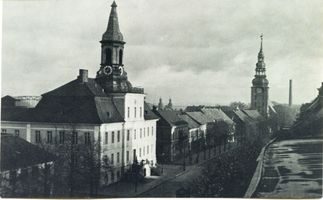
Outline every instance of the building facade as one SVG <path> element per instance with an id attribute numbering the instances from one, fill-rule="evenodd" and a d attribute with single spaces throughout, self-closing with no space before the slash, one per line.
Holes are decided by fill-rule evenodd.
<path id="1" fill-rule="evenodd" d="M 7 115 L 8 110 L 2 110 L 1 128 L 3 133 L 17 135 L 31 143 L 42 147 L 56 154 L 67 144 L 76 149 L 91 147 L 95 152 L 95 156 L 100 162 L 104 162 L 107 166 L 104 171 L 100 170 L 100 184 L 107 185 L 119 181 L 127 171 L 131 170 L 131 165 L 136 161 L 143 166 L 144 175 L 149 176 L 151 167 L 156 165 L 156 123 L 159 118 L 146 108 L 144 89 L 133 87 L 128 79 L 123 62 L 124 39 L 119 27 L 116 5 L 113 1 L 107 28 L 101 39 L 101 59 L 99 69 L 95 78 L 89 78 L 87 70 L 81 69 L 77 78 L 68 83 L 42 95 L 41 99 L 35 108 L 26 110 L 18 115 Z"/>
<path id="2" fill-rule="evenodd" d="M 269 88 L 268 85 L 269 83 L 266 77 L 266 66 L 264 61 L 263 44 L 263 37 L 261 34 L 261 43 L 260 50 L 258 54 L 258 61 L 256 65 L 255 73 L 255 77 L 252 81 L 251 94 L 251 109 L 258 110 L 260 114 L 261 114 L 265 117 L 267 117 L 268 113 L 268 92 Z"/>

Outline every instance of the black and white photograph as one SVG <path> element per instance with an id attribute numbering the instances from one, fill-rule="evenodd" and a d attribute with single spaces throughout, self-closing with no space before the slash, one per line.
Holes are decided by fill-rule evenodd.
<path id="1" fill-rule="evenodd" d="M 322 198 L 323 140 L 323 0 L 242 0 L 17 0 L 2 0 L 1 5 L 1 117 L 0 198 L 39 198 L 43 199 L 96 198 L 211 198 L 308 199 Z"/>

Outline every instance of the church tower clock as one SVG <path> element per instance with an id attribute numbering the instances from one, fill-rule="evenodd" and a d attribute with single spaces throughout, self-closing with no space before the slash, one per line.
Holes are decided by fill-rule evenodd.
<path id="1" fill-rule="evenodd" d="M 251 96 L 251 109 L 255 109 L 266 118 L 268 115 L 268 92 L 269 88 L 268 86 L 269 82 L 266 78 L 266 66 L 264 61 L 263 46 L 263 35 L 260 36 L 261 39 L 261 43 L 260 50 L 258 54 L 258 61 L 256 64 L 255 75 L 253 81 L 252 79 Z"/>
<path id="2" fill-rule="evenodd" d="M 101 44 L 101 65 L 96 77 L 96 81 L 102 86 L 105 92 L 112 93 L 124 93 L 129 92 L 133 89 L 131 84 L 128 80 L 126 71 L 124 69 L 123 59 L 124 53 L 124 39 L 119 27 L 118 17 L 117 12 L 117 5 L 114 0 L 111 6 L 111 9 L 107 29 L 102 37 Z"/>

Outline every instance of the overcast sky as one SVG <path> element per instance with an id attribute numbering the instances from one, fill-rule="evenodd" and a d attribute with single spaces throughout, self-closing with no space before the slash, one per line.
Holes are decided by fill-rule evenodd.
<path id="1" fill-rule="evenodd" d="M 126 42 L 124 57 L 125 69 L 132 84 L 144 87 L 149 102 L 156 103 L 159 97 L 164 98 L 164 104 L 170 96 L 175 105 L 200 104 L 228 104 L 233 101 L 250 102 L 250 89 L 260 44 L 260 34 L 264 33 L 264 51 L 270 90 L 269 95 L 270 100 L 284 103 L 288 103 L 288 79 L 293 79 L 294 104 L 311 101 L 317 94 L 317 89 L 323 80 L 323 1 L 289 0 L 254 1 L 250 0 L 239 1 L 233 0 L 117 0 L 120 28 Z M 18 0 L 8 0 L 3 2 L 2 79 L 2 95 L 39 95 L 75 79 L 80 68 L 88 69 L 90 77 L 94 77 L 100 65 L 100 40 L 106 28 L 112 0 Z"/>

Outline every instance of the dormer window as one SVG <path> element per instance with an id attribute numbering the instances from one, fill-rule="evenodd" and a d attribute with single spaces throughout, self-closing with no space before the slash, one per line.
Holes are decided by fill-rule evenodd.
<path id="1" fill-rule="evenodd" d="M 110 118 L 111 116 L 110 117 L 110 112 L 106 112 L 107 117 Z"/>

